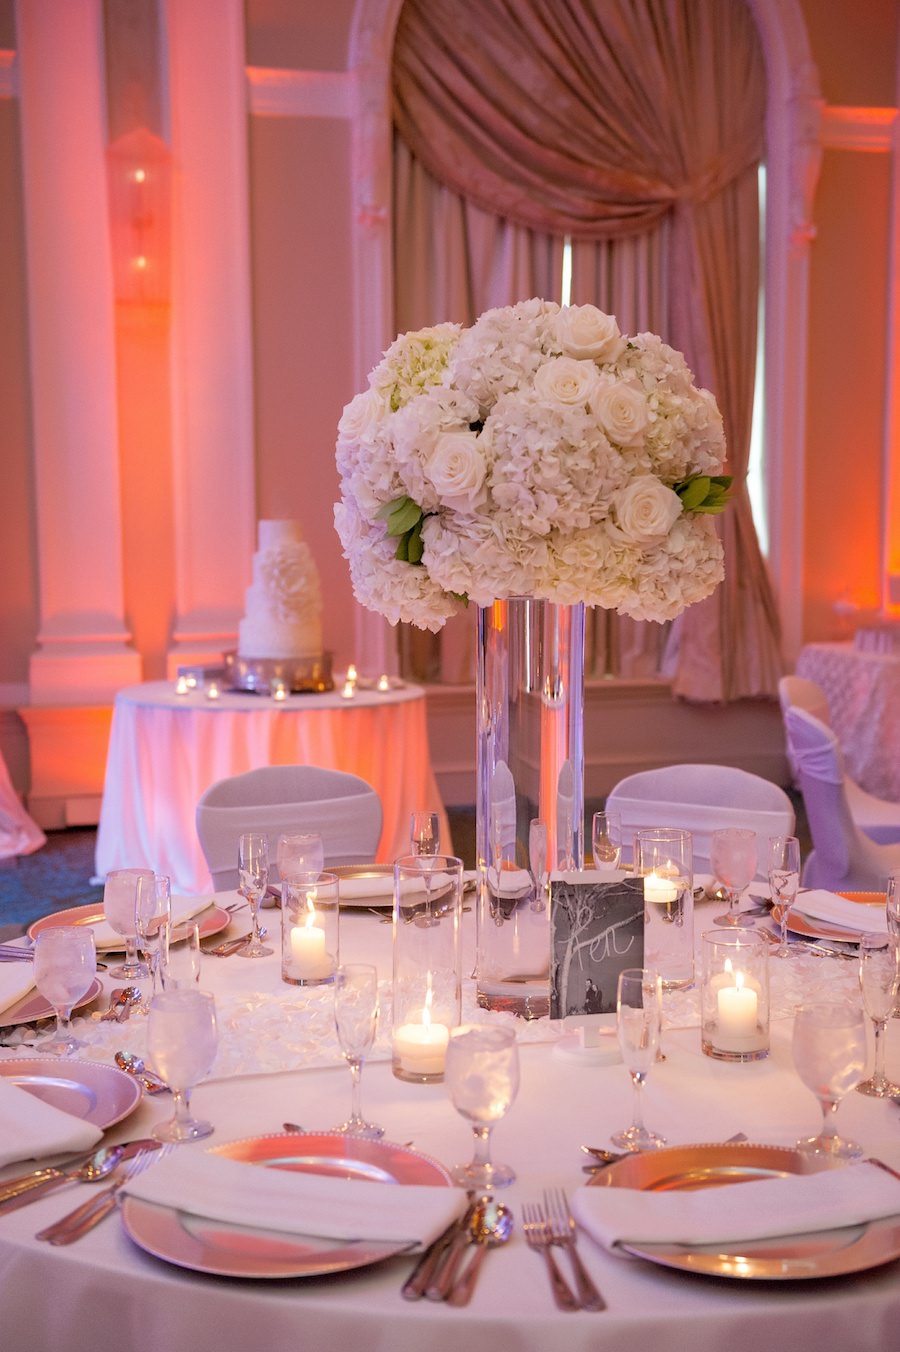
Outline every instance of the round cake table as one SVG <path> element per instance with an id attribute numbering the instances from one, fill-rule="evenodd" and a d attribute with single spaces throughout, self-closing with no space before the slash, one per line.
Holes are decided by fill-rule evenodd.
<path id="1" fill-rule="evenodd" d="M 385 818 L 376 860 L 388 863 L 408 849 L 410 812 L 429 808 L 440 813 L 443 845 L 450 849 L 449 826 L 433 773 L 428 743 L 424 689 L 415 685 L 394 683 L 388 691 L 358 688 L 350 700 L 335 692 L 289 696 L 282 703 L 266 696 L 224 691 L 212 700 L 201 687 L 179 696 L 172 682 L 158 681 L 122 689 L 115 699 L 94 865 L 99 876 L 119 867 L 144 866 L 171 877 L 173 891 L 189 894 L 210 891 L 211 880 L 195 830 L 195 808 L 202 793 L 215 781 L 267 764 L 311 764 L 355 773 L 377 789 Z"/>

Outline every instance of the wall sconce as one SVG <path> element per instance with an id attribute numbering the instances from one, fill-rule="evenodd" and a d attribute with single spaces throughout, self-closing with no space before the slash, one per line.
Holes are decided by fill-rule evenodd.
<path id="1" fill-rule="evenodd" d="M 144 128 L 139 128 L 113 141 L 106 151 L 111 240 L 114 275 L 114 291 L 117 302 L 168 306 L 170 296 L 170 234 L 171 154 L 165 143 Z"/>

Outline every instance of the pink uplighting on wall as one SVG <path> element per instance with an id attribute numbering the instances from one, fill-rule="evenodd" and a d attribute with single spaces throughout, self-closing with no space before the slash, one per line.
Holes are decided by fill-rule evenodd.
<path id="1" fill-rule="evenodd" d="M 170 235 L 171 155 L 164 142 L 143 127 L 116 139 L 107 149 L 108 192 L 115 295 L 117 302 L 140 304 L 167 305 L 170 298 Z"/>

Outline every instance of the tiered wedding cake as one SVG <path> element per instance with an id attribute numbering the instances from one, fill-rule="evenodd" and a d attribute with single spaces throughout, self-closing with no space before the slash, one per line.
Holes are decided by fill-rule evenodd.
<path id="1" fill-rule="evenodd" d="M 308 545 L 303 541 L 299 523 L 291 520 L 263 520 L 258 523 L 258 549 L 252 560 L 252 581 L 246 592 L 245 615 L 239 624 L 238 657 L 247 659 L 294 659 L 317 658 L 322 654 L 321 592 L 318 571 Z"/>

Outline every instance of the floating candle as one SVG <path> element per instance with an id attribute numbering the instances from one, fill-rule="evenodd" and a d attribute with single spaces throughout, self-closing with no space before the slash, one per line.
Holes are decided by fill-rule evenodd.
<path id="1" fill-rule="evenodd" d="M 678 896 L 678 889 L 676 883 L 671 879 L 655 871 L 644 877 L 644 898 L 646 902 L 669 905 L 675 902 Z"/>

